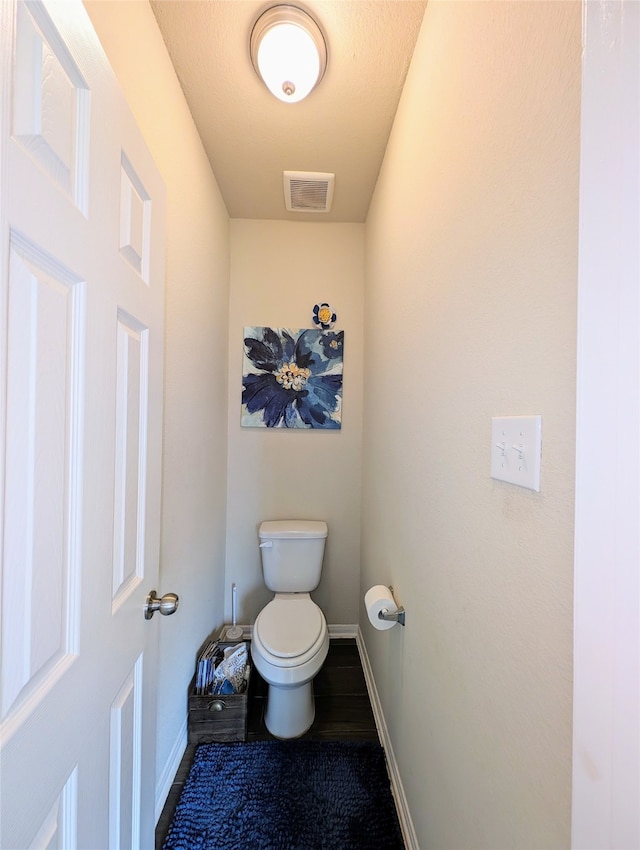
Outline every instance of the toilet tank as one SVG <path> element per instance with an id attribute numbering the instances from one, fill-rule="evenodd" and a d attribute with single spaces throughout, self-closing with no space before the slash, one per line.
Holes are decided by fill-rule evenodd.
<path id="1" fill-rule="evenodd" d="M 325 543 L 328 531 L 327 524 L 322 521 L 298 520 L 281 520 L 262 522 L 259 529 L 260 548 L 264 580 L 267 587 L 274 592 L 309 592 L 315 589 L 320 581 Z"/>

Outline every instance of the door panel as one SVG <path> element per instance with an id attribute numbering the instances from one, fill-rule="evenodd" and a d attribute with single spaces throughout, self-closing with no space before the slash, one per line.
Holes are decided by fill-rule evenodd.
<path id="1" fill-rule="evenodd" d="M 62 790 L 44 819 L 38 833 L 30 846 L 33 850 L 57 850 L 57 848 L 69 848 L 77 846 L 77 770 L 74 770 L 62 789 Z"/>
<path id="2" fill-rule="evenodd" d="M 2 466 L 2 606 L 0 696 L 0 847 L 129 848 L 153 846 L 155 774 L 155 679 L 158 618 L 147 622 L 142 613 L 147 592 L 157 586 L 159 553 L 164 247 L 164 188 L 80 1 L 2 2 L 0 12 L 0 55 L 2 62 L 2 187 L 0 212 L 2 276 L 1 462 Z"/>
<path id="3" fill-rule="evenodd" d="M 119 309 L 117 324 L 116 428 L 113 586 L 115 607 L 144 575 L 146 451 L 145 441 L 148 417 L 147 403 L 148 389 L 148 329 L 133 317 Z"/>
<path id="4" fill-rule="evenodd" d="M 89 177 L 88 170 L 89 119 L 90 115 L 88 86 L 64 40 L 47 14 L 35 4 L 21 4 L 17 10 L 13 111 L 13 138 L 27 151 L 61 190 L 66 193 L 79 208 L 86 212 L 86 192 Z"/>
<path id="5" fill-rule="evenodd" d="M 79 527 L 75 519 L 80 508 L 79 478 L 81 421 L 77 393 L 83 368 L 82 324 L 84 293 L 82 282 L 59 263 L 23 237 L 12 232 L 9 244 L 8 301 L 8 331 L 7 392 L 5 488 L 6 494 L 4 549 L 5 566 L 2 599 L 2 717 L 9 722 L 34 698 L 42 697 L 64 672 L 76 652 L 79 627 L 78 594 L 80 551 Z"/>
<path id="6" fill-rule="evenodd" d="M 141 750 L 142 696 L 142 657 L 140 655 L 111 705 L 109 791 L 110 800 L 109 843 L 110 850 L 131 850 L 136 847 L 140 828 L 141 791 L 140 776 L 142 754 Z"/>

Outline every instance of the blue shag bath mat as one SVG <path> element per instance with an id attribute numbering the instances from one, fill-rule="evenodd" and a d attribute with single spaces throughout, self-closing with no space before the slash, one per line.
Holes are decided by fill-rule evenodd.
<path id="1" fill-rule="evenodd" d="M 328 742 L 297 740 L 199 745 L 162 850 L 404 850 L 382 747 L 372 742 Z"/>

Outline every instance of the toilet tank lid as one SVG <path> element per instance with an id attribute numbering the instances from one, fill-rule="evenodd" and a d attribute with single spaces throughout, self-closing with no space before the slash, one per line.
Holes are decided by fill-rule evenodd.
<path id="1" fill-rule="evenodd" d="M 261 523 L 259 530 L 259 539 L 295 539 L 326 538 L 328 533 L 328 528 L 326 522 L 322 521 L 302 520 L 280 520 L 276 521 L 265 521 Z"/>

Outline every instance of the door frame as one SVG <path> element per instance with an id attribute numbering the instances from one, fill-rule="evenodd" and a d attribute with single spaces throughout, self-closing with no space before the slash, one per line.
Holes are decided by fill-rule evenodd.
<path id="1" fill-rule="evenodd" d="M 640 847 L 640 780 L 639 703 L 640 591 L 639 413 L 640 263 L 637 239 L 640 231 L 639 152 L 640 4 L 635 0 L 584 0 L 579 242 L 574 629 L 574 689 L 572 847 L 578 850 Z"/>

